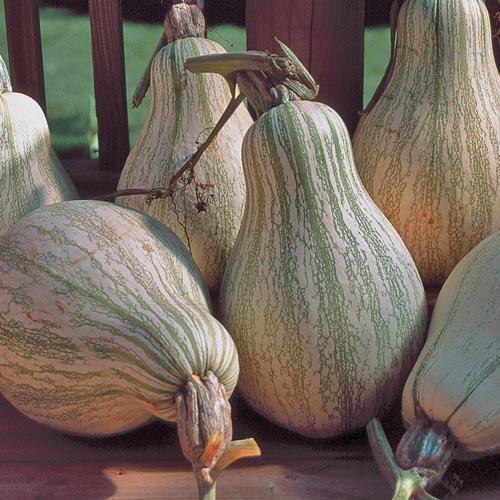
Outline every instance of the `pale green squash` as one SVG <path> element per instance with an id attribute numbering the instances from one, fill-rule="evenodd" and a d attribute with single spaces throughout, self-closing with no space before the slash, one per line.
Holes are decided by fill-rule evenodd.
<path id="1" fill-rule="evenodd" d="M 483 241 L 464 257 L 449 276 L 438 297 L 433 313 L 425 346 L 406 383 L 403 395 L 403 416 L 407 424 L 414 424 L 419 414 L 417 407 L 425 414 L 425 418 L 432 421 L 445 423 L 461 448 L 469 453 L 484 454 L 498 453 L 500 447 L 500 232 L 496 232 Z"/>
<path id="2" fill-rule="evenodd" d="M 440 481 L 448 466 L 454 458 L 468 459 L 500 452 L 500 407 L 499 403 L 500 385 L 500 232 L 496 232 L 484 240 L 463 258 L 450 275 L 442 288 L 435 305 L 425 345 L 405 385 L 402 403 L 403 418 L 409 428 L 399 444 L 392 467 L 387 467 L 392 454 L 389 447 L 381 448 L 384 441 L 383 432 L 377 423 L 369 425 L 373 449 L 382 470 L 392 469 L 389 479 L 396 491 L 394 499 L 410 499 L 417 492 L 429 489 Z"/>
<path id="3" fill-rule="evenodd" d="M 149 216 L 108 203 L 92 201 L 71 201 L 51 205 L 37 210 L 22 218 L 0 238 L 0 392 L 17 408 L 30 418 L 64 432 L 93 437 L 123 433 L 155 419 L 176 422 L 183 453 L 192 463 L 202 500 L 215 500 L 215 480 L 225 467 L 242 456 L 254 456 L 261 453 L 253 440 L 233 441 L 228 397 L 236 385 L 239 367 L 235 346 L 225 329 L 211 314 L 208 290 L 198 269 L 182 243 L 173 232 Z"/>
<path id="4" fill-rule="evenodd" d="M 26 95 L 13 92 L 5 63 L 0 56 L 0 234 L 13 225 L 20 217 L 37 208 L 49 204 L 78 197 L 75 188 L 53 151 L 47 121 L 38 103 Z"/>
<path id="5" fill-rule="evenodd" d="M 427 312 L 424 290 L 416 268 L 401 239 L 367 194 L 355 169 L 348 132 L 339 116 L 325 104 L 297 100 L 273 106 L 262 114 L 246 134 L 243 145 L 243 163 L 247 188 L 247 201 L 241 228 L 225 273 L 220 295 L 222 320 L 238 347 L 241 369 L 239 390 L 254 409 L 267 418 L 295 432 L 312 437 L 334 436 L 357 429 L 388 407 L 398 395 L 423 343 Z M 287 80 L 269 92 L 269 102 L 287 87 L 290 100 L 294 88 L 306 81 L 314 87 L 291 53 L 284 47 Z M 187 62 L 190 69 L 207 71 L 230 65 L 232 59 L 221 56 Z M 303 78 L 293 82 L 288 74 L 291 64 Z M 252 55 L 243 54 L 241 64 L 245 68 Z M 276 83 L 283 73 L 271 77 Z M 232 71 L 240 71 L 235 63 Z"/>
<path id="6" fill-rule="evenodd" d="M 103 202 L 81 201 L 55 204 L 33 212 L 19 221 L 0 239 L 0 391 L 21 411 L 37 421 L 64 431 L 82 435 L 99 436 L 120 433 L 144 424 L 154 417 L 174 421 L 174 397 L 179 387 L 193 374 L 203 375 L 210 369 L 222 380 L 228 392 L 232 392 L 238 376 L 238 361 L 234 345 L 224 329 L 211 314 L 206 287 L 198 270 L 182 244 L 172 232 L 153 219 L 139 213 Z"/>
<path id="7" fill-rule="evenodd" d="M 184 65 L 186 58 L 205 54 L 225 52 L 219 44 L 201 37 L 189 36 L 170 43 L 161 49 L 154 59 L 151 70 L 151 83 L 152 97 L 149 113 L 138 138 L 128 158 L 119 181 L 118 189 L 166 187 L 171 179 L 209 134 L 229 103 L 231 95 L 227 82 L 219 75 L 193 75 L 185 70 Z M 198 265 L 211 290 L 215 292 L 219 288 L 226 263 L 240 225 L 245 199 L 245 188 L 241 160 L 241 145 L 244 134 L 252 122 L 250 115 L 244 106 L 240 106 L 199 161 L 194 170 L 195 181 L 184 187 L 180 181 L 178 191 L 170 198 L 158 200 L 148 203 L 145 196 L 134 196 L 118 198 L 117 203 L 137 209 L 154 217 L 169 226 L 182 240 Z M 188 8 L 184 5 L 174 5 L 173 9 Z"/>
<path id="8" fill-rule="evenodd" d="M 500 80 L 492 49 L 490 22 L 487 10 L 482 0 L 407 0 L 402 5 L 397 26 L 397 40 L 391 76 L 385 89 L 371 111 L 362 116 L 353 141 L 356 163 L 362 180 L 369 193 L 403 238 L 415 261 L 426 285 L 441 285 L 459 260 L 478 243 L 500 227 Z"/>

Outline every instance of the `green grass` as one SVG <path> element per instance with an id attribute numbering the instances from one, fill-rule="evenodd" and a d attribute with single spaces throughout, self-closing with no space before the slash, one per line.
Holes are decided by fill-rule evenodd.
<path id="1" fill-rule="evenodd" d="M 55 147 L 60 150 L 87 146 L 87 133 L 92 129 L 93 77 L 92 73 L 90 28 L 88 16 L 74 16 L 63 10 L 47 8 L 41 10 L 41 23 L 48 119 Z M 124 27 L 126 78 L 128 101 L 130 103 L 135 86 L 161 33 L 161 26 L 155 26 L 125 22 Z M 387 29 L 371 29 L 366 31 L 365 104 L 375 89 L 384 71 L 389 51 L 389 37 Z M 209 29 L 209 37 L 222 45 L 229 51 L 245 50 L 245 29 L 233 26 L 223 25 Z M 138 110 L 132 110 L 129 104 L 129 124 L 131 145 L 144 122 L 149 103 L 147 98 Z M 0 6 L 0 53 L 7 59 L 3 2 Z"/>
<path id="2" fill-rule="evenodd" d="M 380 28 L 370 28 L 365 31 L 365 66 L 364 70 L 365 74 L 364 87 L 364 104 L 367 105 L 383 76 L 390 57 L 390 29 L 384 27 Z"/>

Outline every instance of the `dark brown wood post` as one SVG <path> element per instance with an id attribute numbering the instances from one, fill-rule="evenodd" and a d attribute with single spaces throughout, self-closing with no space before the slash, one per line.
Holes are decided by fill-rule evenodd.
<path id="1" fill-rule="evenodd" d="M 5 9 L 7 40 L 8 44 L 10 73 L 12 84 L 15 91 L 29 95 L 38 102 L 44 111 L 46 110 L 45 90 L 44 83 L 39 13 L 37 0 L 4 0 Z"/>
<path id="2" fill-rule="evenodd" d="M 486 0 L 486 4 L 490 13 L 492 29 L 493 39 L 493 48 L 497 66 L 500 70 L 500 0 Z"/>
<path id="3" fill-rule="evenodd" d="M 274 36 L 286 43 L 301 59 L 310 70 L 320 86 L 319 100 L 333 107 L 343 118 L 352 134 L 363 106 L 364 26 L 365 0 L 247 0 L 246 24 L 247 28 L 247 45 L 249 49 L 276 51 Z"/>
<path id="4" fill-rule="evenodd" d="M 94 84 L 98 125 L 99 151 L 100 168 L 105 170 L 120 171 L 125 163 L 129 150 L 129 139 L 126 94 L 123 31 L 121 13 L 121 0 L 89 0 L 89 7 L 91 26 L 93 67 L 94 71 Z"/>

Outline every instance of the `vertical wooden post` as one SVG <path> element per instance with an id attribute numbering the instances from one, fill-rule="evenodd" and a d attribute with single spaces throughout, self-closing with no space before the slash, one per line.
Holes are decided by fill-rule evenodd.
<path id="1" fill-rule="evenodd" d="M 121 0 L 89 0 L 89 7 L 91 27 L 94 82 L 98 128 L 100 167 L 105 170 L 120 171 L 126 160 L 129 150 L 128 119 L 127 115 L 125 73 L 123 33 L 121 14 Z"/>
<path id="2" fill-rule="evenodd" d="M 247 0 L 247 45 L 249 49 L 275 51 L 274 35 L 286 43 L 297 54 L 312 73 L 320 86 L 319 100 L 333 107 L 343 118 L 352 134 L 353 133 L 363 106 L 364 26 L 365 0 L 272 0 Z"/>
<path id="3" fill-rule="evenodd" d="M 39 12 L 37 0 L 4 0 L 5 9 L 7 40 L 8 44 L 10 73 L 12 84 L 15 91 L 29 95 L 38 102 L 44 111 L 46 110 L 45 89 L 44 84 Z"/>
<path id="4" fill-rule="evenodd" d="M 486 0 L 486 4 L 490 14 L 493 38 L 493 48 L 497 67 L 500 71 L 500 0 Z"/>

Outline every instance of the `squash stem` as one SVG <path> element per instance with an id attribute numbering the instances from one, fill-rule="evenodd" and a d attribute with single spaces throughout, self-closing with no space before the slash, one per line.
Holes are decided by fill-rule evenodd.
<path id="1" fill-rule="evenodd" d="M 259 116 L 272 108 L 284 103 L 297 100 L 312 100 L 316 98 L 319 88 L 312 76 L 294 53 L 284 44 L 276 40 L 282 55 L 273 54 L 266 52 L 250 51 L 241 53 L 223 54 L 213 54 L 186 59 L 185 68 L 195 73 L 211 72 L 223 75 L 231 85 L 238 84 L 240 89 L 247 97 L 252 106 Z"/>
<path id="2" fill-rule="evenodd" d="M 228 447 L 209 474 L 211 478 L 207 478 L 206 472 L 194 469 L 194 473 L 197 480 L 199 497 L 200 500 L 216 500 L 216 487 L 217 477 L 230 465 L 236 461 L 243 458 L 257 457 L 261 455 L 261 451 L 257 444 L 253 438 L 249 438 L 243 440 L 233 441 Z"/>
<path id="3" fill-rule="evenodd" d="M 380 470 L 389 484 L 392 485 L 396 482 L 400 474 L 400 469 L 396 461 L 391 447 L 380 422 L 378 418 L 373 418 L 368 424 L 366 428 L 370 446 L 376 462 Z"/>
<path id="4" fill-rule="evenodd" d="M 201 145 L 195 153 L 171 179 L 167 188 L 171 192 L 181 177 L 189 170 L 193 169 L 209 146 L 217 136 L 220 131 L 234 113 L 238 107 L 244 100 L 245 97 L 242 93 L 236 96 L 233 96 L 225 110 L 205 141 Z"/>
<path id="5" fill-rule="evenodd" d="M 164 20 L 164 30 L 169 44 L 185 38 L 206 38 L 206 23 L 201 6 L 201 2 L 194 0 L 176 0 L 167 13 Z"/>
<path id="6" fill-rule="evenodd" d="M 189 171 L 193 171 L 196 165 L 204 153 L 217 136 L 220 131 L 234 113 L 240 104 L 244 101 L 245 97 L 242 93 L 235 96 L 233 96 L 225 110 L 205 141 L 199 147 L 192 156 L 190 156 L 187 160 L 170 180 L 167 186 L 154 187 L 149 189 L 133 188 L 119 190 L 92 198 L 94 200 L 107 201 L 111 201 L 118 197 L 138 195 L 146 195 L 148 203 L 156 199 L 167 198 L 173 194 L 179 180 Z"/>
<path id="7" fill-rule="evenodd" d="M 186 61 L 186 69 L 194 73 L 216 73 L 228 78 L 236 72 L 247 71 L 254 71 L 271 72 L 273 69 L 273 57 L 276 58 L 276 63 L 278 66 L 284 64 L 284 59 L 280 61 L 278 57 L 263 51 L 248 51 L 246 52 L 238 52 L 218 54 L 208 54 L 201 56 L 190 57 Z"/>
<path id="8" fill-rule="evenodd" d="M 244 458 L 257 457 L 261 455 L 261 451 L 255 440 L 252 438 L 247 438 L 247 439 L 232 441 L 229 446 L 216 464 L 212 473 L 212 476 L 216 478 L 219 475 L 230 465 L 238 460 Z"/>
<path id="9" fill-rule="evenodd" d="M 426 493 L 427 477 L 434 472 L 425 470 L 427 469 L 414 468 L 407 470 L 402 469 L 398 464 L 395 458 L 391 447 L 387 439 L 384 431 L 378 419 L 374 418 L 368 424 L 366 428 L 371 449 L 377 464 L 389 485 L 395 489 L 391 500 L 438 500 L 427 492 Z"/>
<path id="10" fill-rule="evenodd" d="M 425 491 L 425 489 L 422 485 L 422 479 L 415 470 L 410 470 L 403 472 L 396 482 L 393 493 L 392 500 L 439 500 Z"/>
<path id="11" fill-rule="evenodd" d="M 420 476 L 425 478 L 425 487 L 432 487 L 439 483 L 447 469 L 453 458 L 456 447 L 455 441 L 446 424 L 428 421 L 424 416 L 406 431 L 399 443 L 396 452 L 396 460 L 400 467 L 404 469 L 417 470 Z"/>
<path id="12" fill-rule="evenodd" d="M 206 479 L 203 475 L 200 470 L 193 469 L 197 482 L 198 490 L 198 494 L 199 500 L 216 500 L 216 480 L 211 483 L 207 483 Z"/>
<path id="13" fill-rule="evenodd" d="M 184 456 L 191 462 L 197 483 L 200 500 L 215 500 L 216 482 L 219 475 L 232 463 L 240 458 L 260 455 L 260 450 L 253 439 L 238 441 L 232 441 L 231 408 L 224 387 L 212 372 L 208 372 L 206 376 L 201 378 L 193 374 L 176 396 L 176 416 L 179 439 Z"/>
<path id="14" fill-rule="evenodd" d="M 150 74 L 153 61 L 156 56 L 161 49 L 168 44 L 182 38 L 195 37 L 206 38 L 206 30 L 205 19 L 202 10 L 203 6 L 203 2 L 199 0 L 175 0 L 171 6 L 164 19 L 164 30 L 156 46 L 145 70 L 135 90 L 132 100 L 133 109 L 139 107 L 143 100 L 150 86 Z"/>
<path id="15" fill-rule="evenodd" d="M 132 108 L 138 108 L 142 102 L 150 86 L 150 75 L 152 64 L 154 59 L 158 53 L 167 43 L 167 38 L 164 32 L 163 32 L 156 46 L 145 70 L 137 86 L 133 95 L 132 102 Z"/>

